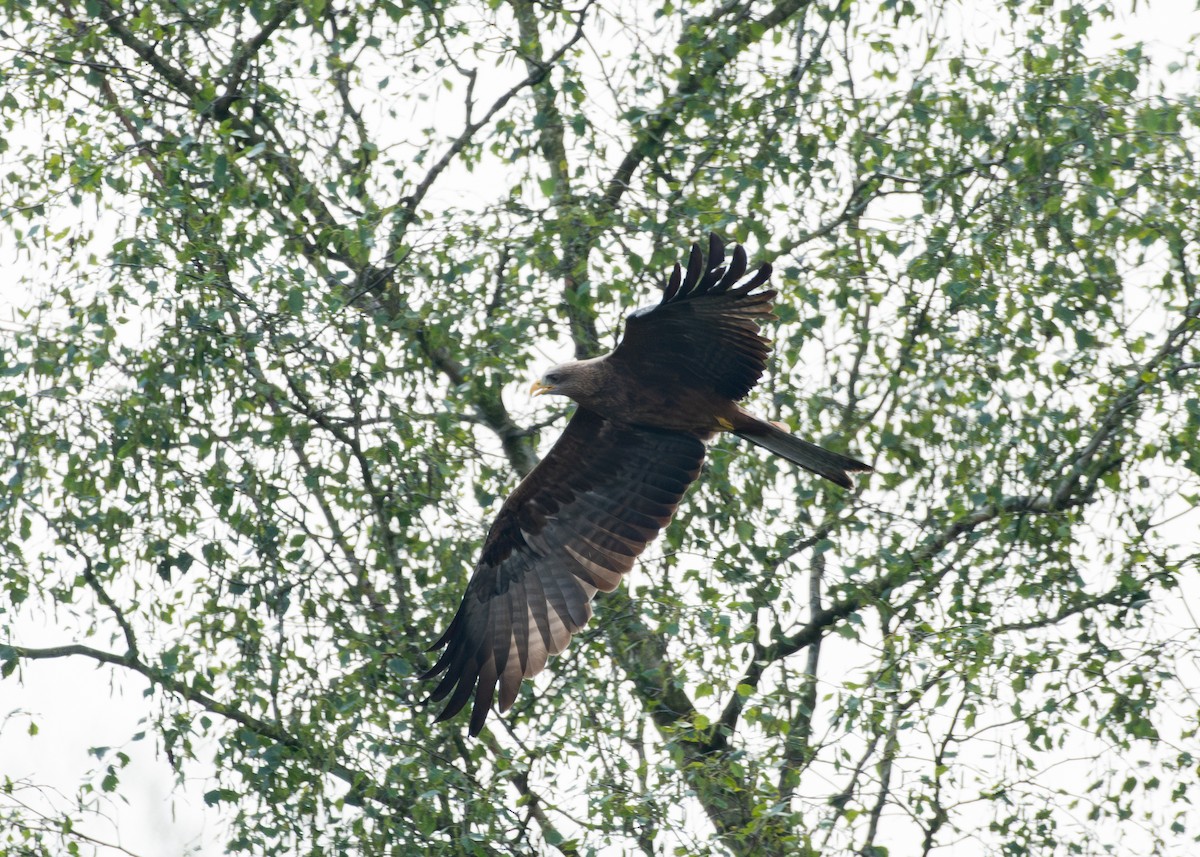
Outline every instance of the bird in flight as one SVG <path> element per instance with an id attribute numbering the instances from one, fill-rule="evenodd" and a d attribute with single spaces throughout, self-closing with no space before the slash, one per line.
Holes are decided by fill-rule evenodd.
<path id="1" fill-rule="evenodd" d="M 608 355 L 554 366 L 533 387 L 533 392 L 568 396 L 579 405 L 559 439 L 504 503 L 490 529 L 461 605 L 446 631 L 430 649 L 445 649 L 421 679 L 441 678 L 428 699 L 434 703 L 449 698 L 437 721 L 452 718 L 474 698 L 468 732 L 478 735 L 498 693 L 501 713 L 514 703 L 522 679 L 536 675 L 590 621 L 594 594 L 614 590 L 645 548 L 669 522 L 688 486 L 698 477 L 708 441 L 719 432 L 732 433 L 842 487 L 852 487 L 851 473 L 871 471 L 870 465 L 802 440 L 740 408 L 739 404 L 765 372 L 771 344 L 759 334 L 759 323 L 772 317 L 773 289 L 756 290 L 770 279 L 771 267 L 765 263 L 744 282 L 748 256 L 739 245 L 726 267 L 723 241 L 711 234 L 707 255 L 693 244 L 685 272 L 677 262 L 657 305 L 632 312 L 619 345 Z"/>

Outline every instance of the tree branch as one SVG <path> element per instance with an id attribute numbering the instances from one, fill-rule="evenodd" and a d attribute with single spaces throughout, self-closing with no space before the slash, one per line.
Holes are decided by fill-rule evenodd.
<path id="1" fill-rule="evenodd" d="M 777 636 L 770 644 L 756 652 L 739 683 L 756 688 L 767 668 L 774 662 L 788 657 L 811 645 L 815 644 L 838 623 L 872 603 L 889 590 L 899 587 L 909 580 L 914 570 L 919 569 L 951 543 L 985 523 L 1014 514 L 1040 513 L 1047 514 L 1057 511 L 1046 499 L 1025 496 L 1015 496 L 964 515 L 930 538 L 910 554 L 908 562 L 858 587 L 850 594 L 828 607 L 823 607 L 812 613 L 808 622 L 795 633 Z M 733 725 L 746 700 L 736 693 L 727 706 L 721 720 Z"/>
<path id="2" fill-rule="evenodd" d="M 130 655 L 120 655 L 80 644 L 38 648 L 0 644 L 0 660 L 48 660 L 81 657 L 100 663 L 125 668 L 141 675 L 154 685 L 207 711 L 239 725 L 294 752 L 298 755 L 314 760 L 314 770 L 326 772 L 349 786 L 346 801 L 351 802 L 372 802 L 403 814 L 409 813 L 408 802 L 394 797 L 386 789 L 377 786 L 372 775 L 336 760 L 334 751 L 327 747 L 315 747 L 310 740 L 302 739 L 277 724 L 266 721 L 245 712 L 235 706 L 224 703 L 162 670 L 157 669 Z M 413 745 L 412 749 L 424 752 L 429 750 Z M 487 847 L 488 854 L 497 854 L 496 850 Z"/>
<path id="3" fill-rule="evenodd" d="M 532 86 L 539 117 L 538 144 L 550 173 L 552 188 L 550 204 L 566 220 L 558 231 L 563 245 L 562 262 L 559 266 L 564 284 L 563 311 L 570 324 L 577 358 L 583 358 L 598 351 L 599 339 L 593 315 L 580 302 L 580 289 L 586 281 L 588 252 L 575 253 L 569 248 L 579 238 L 574 216 L 576 203 L 572 187 L 569 161 L 565 140 L 565 123 L 557 102 L 557 93 L 547 71 L 553 65 L 543 60 L 538 13 L 530 0 L 510 0 L 518 23 L 522 55 L 527 68 L 532 73 L 542 70 L 544 75 Z M 582 29 L 582 11 L 579 24 Z"/>
<path id="4" fill-rule="evenodd" d="M 693 727 L 697 714 L 694 704 L 683 689 L 683 683 L 667 655 L 667 641 L 646 625 L 627 590 L 620 587 L 603 598 L 607 617 L 603 630 L 610 640 L 613 654 L 660 733 L 669 738 L 677 735 L 684 762 L 680 767 L 717 832 L 732 846 L 737 836 L 743 833 L 754 821 L 752 792 L 745 787 L 742 776 L 729 769 L 722 758 L 726 745 L 717 728 L 708 740 L 699 740 L 688 735 L 678 735 L 680 727 Z M 731 789 L 729 782 L 742 784 Z"/>
<path id="5" fill-rule="evenodd" d="M 271 36 L 300 6 L 299 0 L 283 0 L 259 31 L 253 38 L 238 44 L 228 65 L 228 71 L 222 76 L 226 82 L 224 95 L 218 100 L 217 105 L 223 105 L 228 116 L 228 106 L 241 97 L 238 90 L 250 62 Z M 214 106 L 214 114 L 220 118 L 219 107 Z"/>
<path id="6" fill-rule="evenodd" d="M 512 419 L 505 406 L 499 389 L 480 383 L 474 383 L 466 369 L 447 349 L 431 345 L 423 329 L 418 328 L 414 333 L 416 340 L 435 368 L 439 371 L 456 387 L 469 386 L 473 394 L 473 405 L 481 422 L 489 428 L 500 440 L 507 459 L 519 476 L 523 477 L 533 470 L 538 461 L 530 430 L 523 428 Z"/>
<path id="7" fill-rule="evenodd" d="M 492 118 L 523 90 L 540 82 L 554 65 L 582 38 L 587 6 L 580 13 L 575 32 L 569 40 L 555 51 L 546 62 L 534 68 L 521 80 L 496 99 L 483 117 L 476 121 L 469 121 L 463 130 L 426 174 L 411 193 L 400 202 L 400 214 L 392 231 L 387 256 L 389 262 L 397 258 L 408 227 L 415 221 L 418 208 L 438 177 L 461 152 L 479 130 L 489 124 Z"/>
<path id="8" fill-rule="evenodd" d="M 536 822 L 544 838 L 564 857 L 579 857 L 580 851 L 564 836 L 558 830 L 543 808 L 543 799 L 531 788 L 528 768 L 514 767 L 511 771 L 511 779 L 514 786 L 523 799 L 529 810 L 529 817 Z M 490 730 L 484 730 L 480 737 L 494 757 L 502 757 L 505 752 Z"/>
<path id="9" fill-rule="evenodd" d="M 673 92 L 650 115 L 656 116 L 637 136 L 592 208 L 600 221 L 617 207 L 629 187 L 633 176 L 642 163 L 663 149 L 668 131 L 680 118 L 692 99 L 744 50 L 772 29 L 809 6 L 812 0 L 782 0 L 760 19 L 747 20 L 751 3 L 742 5 L 738 23 L 730 29 L 715 24 L 740 5 L 732 2 L 719 6 L 710 15 L 689 20 L 679 40 L 679 51 L 699 53 L 701 59 L 694 67 L 685 71 Z M 718 45 L 713 39 L 714 33 L 720 33 L 722 37 Z"/>
<path id="10" fill-rule="evenodd" d="M 1094 461 L 1099 451 L 1110 444 L 1124 420 L 1128 418 L 1143 393 L 1154 384 L 1160 381 L 1166 364 L 1178 358 L 1184 349 L 1200 332 L 1200 320 L 1195 313 L 1185 312 L 1184 317 L 1170 332 L 1160 348 L 1142 365 L 1135 367 L 1128 380 L 1124 392 L 1112 402 L 1088 444 L 1073 457 L 1073 464 L 1054 489 L 1050 503 L 1060 506 L 1076 492 L 1083 477 L 1095 469 Z"/>
<path id="11" fill-rule="evenodd" d="M 863 845 L 858 852 L 861 857 L 874 857 L 878 852 L 874 845 L 881 816 L 890 796 L 891 778 L 895 759 L 899 751 L 898 733 L 901 713 L 909 706 L 903 706 L 893 693 L 889 701 L 891 712 L 886 729 L 884 746 L 878 767 L 879 777 L 879 791 L 870 812 L 868 827 Z M 891 631 L 885 618 L 881 623 L 881 637 L 888 642 L 885 657 L 887 663 L 883 676 L 890 686 L 898 686 L 896 675 L 895 651 L 891 641 Z"/>
<path id="12" fill-rule="evenodd" d="M 808 646 L 806 663 L 802 676 L 803 683 L 797 702 L 797 710 L 786 738 L 779 779 L 779 790 L 781 797 L 790 797 L 799 784 L 800 772 L 812 757 L 811 737 L 813 730 L 813 722 L 817 701 L 817 675 L 822 641 L 818 639 Z M 822 585 L 825 569 L 825 553 L 814 553 L 810 561 L 809 580 L 809 615 L 816 615 L 822 608 Z"/>

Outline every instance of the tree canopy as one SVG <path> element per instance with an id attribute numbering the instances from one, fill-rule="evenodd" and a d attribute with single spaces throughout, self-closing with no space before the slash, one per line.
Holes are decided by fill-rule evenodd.
<path id="1" fill-rule="evenodd" d="M 109 799 L 135 799 L 140 765 L 167 765 L 183 790 L 199 777 L 214 819 L 209 851 L 266 854 L 937 854 L 958 845 L 985 854 L 1183 853 L 1196 838 L 1199 627 L 1186 602 L 1197 590 L 1200 477 L 1200 114 L 1192 53 L 1167 66 L 1147 46 L 1097 37 L 1127 7 L 1107 1 L 982 5 L 736 0 L 634 2 L 227 0 L 5 0 L 0 25 L 0 251 L 15 280 L 0 325 L 0 688 L 45 683 L 50 660 L 93 664 L 143 700 L 149 758 L 100 747 L 95 778 L 53 785 L 0 766 L 0 856 L 114 852 L 94 832 Z M 595 622 L 475 741 L 420 706 L 427 647 L 452 615 L 496 507 L 561 429 L 568 409 L 525 392 L 546 365 L 611 349 L 627 311 L 658 300 L 657 283 L 684 247 L 711 231 L 748 246 L 752 261 L 775 266 L 774 361 L 749 405 L 807 437 L 862 454 L 878 472 L 843 492 L 734 442 L 718 441 L 673 523 L 617 592 L 597 598 Z"/>

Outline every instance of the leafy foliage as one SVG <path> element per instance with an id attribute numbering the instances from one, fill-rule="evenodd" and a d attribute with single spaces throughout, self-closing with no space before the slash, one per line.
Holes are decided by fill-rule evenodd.
<path id="1" fill-rule="evenodd" d="M 1200 190 L 1196 162 L 1200 104 L 1170 85 L 1196 68 L 1195 56 L 1166 73 L 1137 45 L 1099 52 L 1091 35 L 1120 9 L 1106 2 L 992 6 L 983 25 L 951 5 L 773 2 L 253 2 L 6 2 L 0 77 L 3 247 L 25 273 L 0 337 L 0 540 L 6 681 L 38 682 L 40 660 L 78 658 L 147 684 L 150 733 L 179 778 L 212 771 L 204 799 L 225 822 L 226 850 L 259 854 L 560 853 L 923 854 L 968 837 L 986 854 L 1096 853 L 1114 842 L 1142 853 L 1179 853 L 1194 837 L 1197 623 L 1181 606 L 1196 584 L 1195 508 L 1200 497 Z M 526 401 L 520 380 L 555 356 L 598 353 L 689 242 L 711 230 L 746 243 L 780 272 L 775 371 L 751 405 L 805 435 L 872 457 L 879 471 L 858 492 L 837 492 L 723 440 L 669 531 L 621 591 L 599 601 L 594 624 L 478 743 L 430 721 L 413 678 L 462 591 L 489 516 L 564 416 Z M 130 790 L 129 757 L 112 750 L 57 818 L 38 814 L 12 779 L 0 791 L 0 855 L 105 851 L 82 831 L 102 795 Z M 57 625 L 63 645 L 33 647 L 19 629 Z"/>

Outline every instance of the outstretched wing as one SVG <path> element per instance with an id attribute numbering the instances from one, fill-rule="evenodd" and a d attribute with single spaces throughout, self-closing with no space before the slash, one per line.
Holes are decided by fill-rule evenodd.
<path id="1" fill-rule="evenodd" d="M 774 317 L 771 308 L 775 290 L 753 291 L 769 279 L 772 268 L 764 263 L 750 279 L 738 286 L 747 269 L 747 255 L 741 246 L 736 247 L 728 267 L 724 267 L 724 243 L 714 234 L 710 236 L 707 258 L 694 243 L 685 274 L 677 262 L 658 305 L 639 309 L 628 317 L 623 338 L 608 360 L 629 366 L 644 383 L 667 385 L 681 384 L 713 391 L 734 401 L 743 398 L 764 374 L 771 343 L 757 332 L 761 321 Z"/>
<path id="2" fill-rule="evenodd" d="M 701 440 L 685 433 L 621 426 L 580 407 L 553 448 L 505 502 L 491 528 L 463 600 L 448 629 L 430 649 L 445 648 L 436 664 L 421 677 L 426 680 L 444 673 L 429 700 L 449 699 L 437 720 L 452 718 L 474 697 L 469 733 L 479 734 L 499 686 L 499 709 L 505 712 L 514 702 L 521 680 L 541 672 L 549 655 L 561 652 L 592 615 L 591 600 L 597 591 L 613 591 L 649 542 L 668 523 L 688 485 L 697 477 L 706 450 Z"/>

